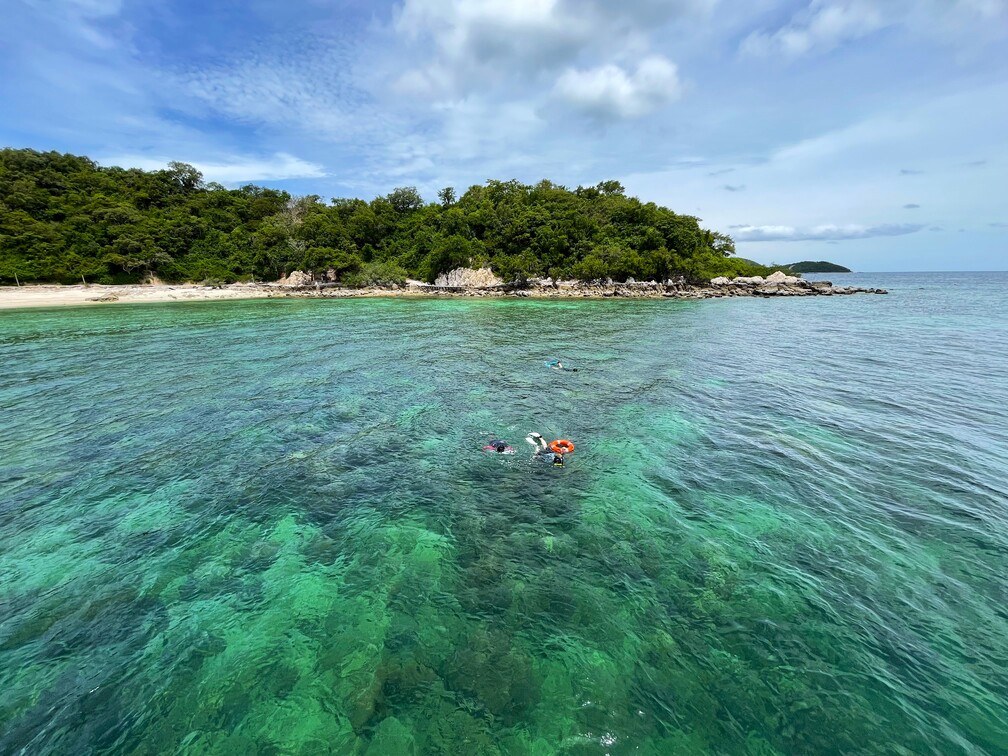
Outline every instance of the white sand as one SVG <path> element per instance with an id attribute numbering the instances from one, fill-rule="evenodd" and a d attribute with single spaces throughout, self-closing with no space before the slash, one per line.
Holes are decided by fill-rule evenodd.
<path id="1" fill-rule="evenodd" d="M 156 284 L 152 285 L 73 285 L 69 286 L 47 285 L 0 286 L 0 309 L 61 306 L 68 305 L 106 305 L 118 303 L 142 303 L 249 299 L 285 296 L 283 291 L 266 285 L 250 284 L 233 284 L 219 289 L 189 284 L 172 285 Z"/>

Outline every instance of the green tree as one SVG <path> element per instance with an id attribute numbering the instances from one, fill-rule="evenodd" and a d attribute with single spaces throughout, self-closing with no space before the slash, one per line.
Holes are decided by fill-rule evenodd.
<path id="1" fill-rule="evenodd" d="M 387 197 L 388 201 L 397 213 L 403 214 L 419 210 L 424 204 L 422 198 L 416 188 L 412 186 L 406 187 L 399 187 L 393 190 Z"/>
<path id="2" fill-rule="evenodd" d="M 455 204 L 456 198 L 455 189 L 449 186 L 442 189 L 438 192 L 438 196 L 444 209 L 448 209 Z"/>

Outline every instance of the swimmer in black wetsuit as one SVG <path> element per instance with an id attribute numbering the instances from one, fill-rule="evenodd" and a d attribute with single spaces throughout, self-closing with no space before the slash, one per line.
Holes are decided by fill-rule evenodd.
<path id="1" fill-rule="evenodd" d="M 483 448 L 484 451 L 491 451 L 502 454 L 515 454 L 515 449 L 502 440 L 495 439 L 491 441 L 485 446 Z"/>
<path id="2" fill-rule="evenodd" d="M 563 467 L 564 463 L 564 455 L 551 450 L 543 437 L 538 432 L 532 432 L 526 437 L 526 441 L 535 448 L 533 459 L 549 462 L 556 467 Z"/>
<path id="3" fill-rule="evenodd" d="M 578 368 L 571 368 L 564 366 L 560 360 L 553 360 L 546 363 L 546 364 L 553 369 L 565 372 L 578 372 Z"/>

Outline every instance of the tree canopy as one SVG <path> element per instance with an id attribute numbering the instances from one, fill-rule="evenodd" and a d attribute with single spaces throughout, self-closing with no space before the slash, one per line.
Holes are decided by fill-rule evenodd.
<path id="1" fill-rule="evenodd" d="M 438 274 L 462 266 L 489 266 L 506 282 L 537 276 L 560 278 L 661 280 L 681 274 L 691 279 L 766 273 L 766 269 L 736 257 L 730 236 L 702 228 L 697 218 L 627 196 L 617 180 L 572 190 L 545 180 L 534 185 L 495 180 L 471 187 L 459 197 L 451 186 L 439 191 L 438 202 L 426 203 L 415 187 L 401 187 L 371 201 L 335 197 L 328 203 L 316 195 L 296 197 L 279 190 L 249 185 L 234 189 L 206 183 L 197 168 L 177 161 L 158 171 L 104 167 L 85 157 L 26 149 L 0 149 L 0 282 L 137 282 L 153 275 L 167 281 L 278 279 L 294 270 L 329 271 L 347 285 L 377 284 L 412 277 L 433 281 Z"/>

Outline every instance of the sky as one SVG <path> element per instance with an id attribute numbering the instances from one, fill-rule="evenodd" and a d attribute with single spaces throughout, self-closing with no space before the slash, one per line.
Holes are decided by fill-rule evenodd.
<path id="1" fill-rule="evenodd" d="M 829 259 L 859 270 L 1006 270 L 1008 260 L 1008 0 L 311 0 L 5 0 L 0 33 L 0 145 L 85 154 L 102 164 L 156 169 L 175 159 L 195 165 L 210 179 L 232 187 L 252 182 L 325 198 L 382 196 L 398 186 L 416 186 L 428 201 L 444 186 L 464 188 L 492 179 L 536 182 L 544 178 L 572 188 L 617 178 L 631 194 L 701 218 L 704 225 L 733 235 L 739 255 L 764 262 Z"/>

